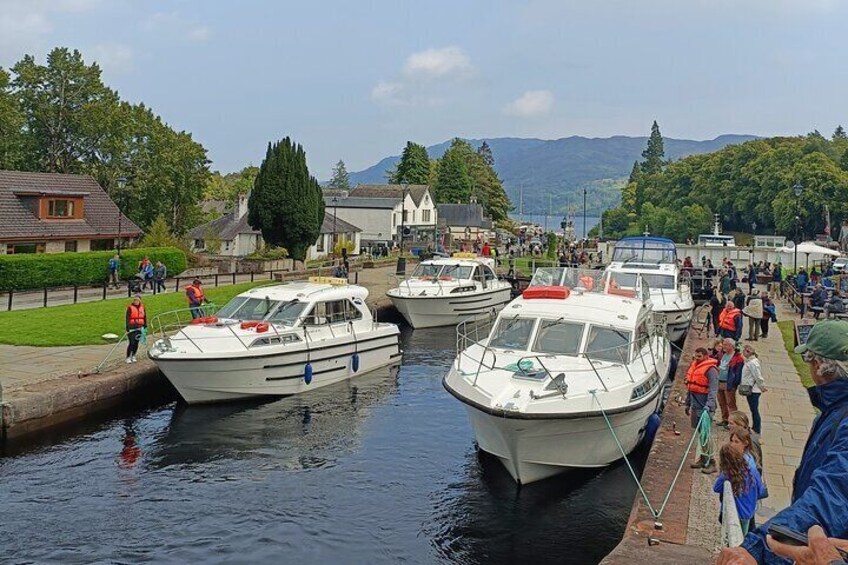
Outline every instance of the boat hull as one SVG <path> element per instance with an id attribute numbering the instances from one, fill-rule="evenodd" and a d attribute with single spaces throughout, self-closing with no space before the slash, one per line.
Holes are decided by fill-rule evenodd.
<path id="1" fill-rule="evenodd" d="M 692 309 L 684 310 L 655 311 L 654 314 L 656 323 L 665 323 L 667 335 L 671 342 L 677 342 L 684 338 L 691 324 L 694 310 L 694 305 Z"/>
<path id="2" fill-rule="evenodd" d="M 393 304 L 412 328 L 423 328 L 455 325 L 467 319 L 482 315 L 500 311 L 511 299 L 511 287 L 507 286 L 499 289 L 463 295 L 427 296 L 412 296 L 391 292 L 387 293 Z"/>
<path id="3" fill-rule="evenodd" d="M 485 412 L 474 406 L 465 404 L 479 448 L 497 457 L 518 484 L 527 484 L 548 478 L 573 468 L 596 468 L 606 466 L 623 457 L 601 412 L 579 418 L 518 419 Z M 611 424 L 625 453 L 630 453 L 642 439 L 650 415 L 658 409 L 661 396 L 657 390 L 656 397 L 649 402 L 634 409 L 609 415 Z"/>
<path id="4" fill-rule="evenodd" d="M 162 372 L 188 404 L 230 401 L 265 396 L 288 396 L 327 386 L 387 366 L 399 363 L 401 355 L 398 329 L 394 326 L 363 337 L 356 343 L 348 337 L 314 342 L 310 354 L 304 349 L 288 350 L 284 347 L 279 353 L 211 359 L 193 358 L 152 358 Z M 312 367 L 312 380 L 306 384 L 305 369 L 308 362 Z M 358 370 L 354 371 L 353 353 L 359 356 Z"/>

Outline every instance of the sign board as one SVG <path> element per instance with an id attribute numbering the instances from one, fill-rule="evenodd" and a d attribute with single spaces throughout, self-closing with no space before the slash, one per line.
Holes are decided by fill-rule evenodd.
<path id="1" fill-rule="evenodd" d="M 811 320 L 804 320 L 798 321 L 794 321 L 795 327 L 795 346 L 807 343 L 810 332 L 815 324 L 815 322 Z"/>

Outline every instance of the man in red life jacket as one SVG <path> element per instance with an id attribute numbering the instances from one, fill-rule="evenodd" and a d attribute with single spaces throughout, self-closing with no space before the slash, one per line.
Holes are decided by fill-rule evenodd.
<path id="1" fill-rule="evenodd" d="M 200 280 L 195 278 L 191 285 L 186 286 L 185 292 L 191 312 L 192 319 L 205 316 L 202 305 L 207 302 L 202 289 Z"/>
<path id="2" fill-rule="evenodd" d="M 695 350 L 692 363 L 687 371 L 686 384 L 688 392 L 686 400 L 686 412 L 690 417 L 690 424 L 694 430 L 697 426 L 705 409 L 709 414 L 709 420 L 711 425 L 712 415 L 715 411 L 719 384 L 718 362 L 709 356 L 706 348 L 699 348 Z M 709 473 L 715 472 L 715 464 L 711 454 L 702 454 L 696 461 L 691 464 L 691 468 L 701 468 L 703 472 Z"/>
<path id="3" fill-rule="evenodd" d="M 734 304 L 731 300 L 728 300 L 724 308 L 719 315 L 719 325 L 720 335 L 725 338 L 730 338 L 737 341 L 741 338 L 743 321 L 742 318 L 742 313 Z"/>
<path id="4" fill-rule="evenodd" d="M 147 327 L 147 322 L 145 308 L 141 301 L 141 295 L 136 294 L 131 303 L 127 306 L 125 318 L 128 341 L 126 363 L 135 363 L 137 360 L 136 355 L 142 335 L 142 330 Z"/>

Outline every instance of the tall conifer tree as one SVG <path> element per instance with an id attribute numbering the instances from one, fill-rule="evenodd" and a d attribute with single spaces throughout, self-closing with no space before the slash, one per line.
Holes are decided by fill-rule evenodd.
<path id="1" fill-rule="evenodd" d="M 661 172 L 664 164 L 664 142 L 658 124 L 654 121 L 651 129 L 651 133 L 645 150 L 643 151 L 642 156 L 645 160 L 641 164 L 641 171 L 646 174 L 655 174 Z"/>
<path id="2" fill-rule="evenodd" d="M 393 184 L 428 184 L 430 173 L 430 161 L 426 149 L 423 145 L 418 144 L 408 141 L 402 153 L 401 158 L 394 173 L 391 175 L 390 180 Z"/>

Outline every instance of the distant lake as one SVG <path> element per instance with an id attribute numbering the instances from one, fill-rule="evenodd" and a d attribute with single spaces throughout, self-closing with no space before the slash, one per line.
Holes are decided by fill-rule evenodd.
<path id="1" fill-rule="evenodd" d="M 525 214 L 522 216 L 517 213 L 511 213 L 509 216 L 512 220 L 525 223 L 533 223 L 545 227 L 549 230 L 560 231 L 560 223 L 563 221 L 563 215 L 550 215 L 550 216 L 534 214 Z M 577 233 L 578 237 L 584 237 L 585 235 L 583 228 L 583 217 L 581 213 L 574 216 L 574 226 Z M 598 224 L 600 220 L 599 216 L 586 215 L 586 231 L 590 230 Z"/>

